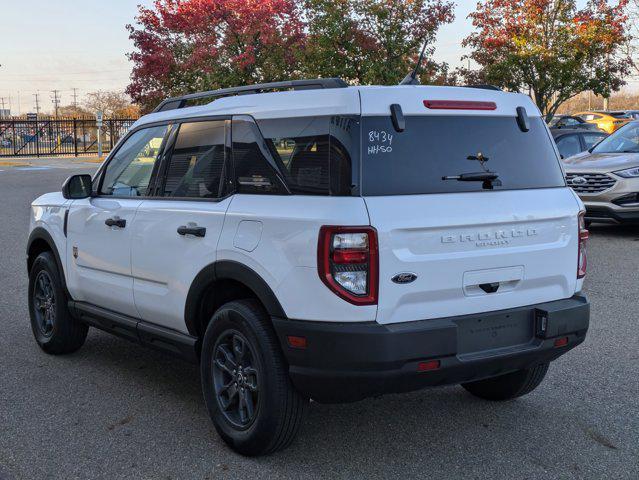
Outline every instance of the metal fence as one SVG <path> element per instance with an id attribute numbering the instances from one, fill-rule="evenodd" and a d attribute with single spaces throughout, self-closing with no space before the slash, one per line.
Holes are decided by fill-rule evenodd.
<path id="1" fill-rule="evenodd" d="M 98 129 L 95 119 L 11 119 L 9 120 L 0 120 L 0 157 L 14 156 L 37 157 L 43 156 L 86 155 L 94 155 L 98 153 Z M 110 151 L 117 142 L 127 131 L 136 119 L 105 119 L 100 130 L 103 153 Z"/>

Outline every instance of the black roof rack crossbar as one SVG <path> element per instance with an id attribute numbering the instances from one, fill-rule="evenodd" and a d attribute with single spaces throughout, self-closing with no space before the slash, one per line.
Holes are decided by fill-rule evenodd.
<path id="1" fill-rule="evenodd" d="M 321 79 L 299 80 L 285 81 L 251 85 L 221 89 L 195 93 L 177 97 L 168 98 L 163 101 L 155 108 L 153 112 L 165 111 L 175 109 L 184 108 L 189 101 L 200 99 L 221 97 L 234 95 L 253 94 L 276 90 L 300 90 L 315 89 L 344 88 L 349 85 L 340 78 L 319 78 Z"/>

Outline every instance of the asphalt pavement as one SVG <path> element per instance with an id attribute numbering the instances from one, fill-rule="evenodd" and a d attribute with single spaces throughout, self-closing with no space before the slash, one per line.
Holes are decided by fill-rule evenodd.
<path id="1" fill-rule="evenodd" d="M 639 228 L 592 225 L 589 249 L 589 272 L 585 286 L 592 303 L 591 327 L 586 342 L 552 364 L 544 383 L 531 394 L 512 402 L 492 403 L 473 398 L 460 387 L 435 388 L 404 395 L 391 395 L 346 405 L 311 405 L 309 415 L 295 443 L 287 450 L 264 458 L 246 459 L 232 452 L 218 438 L 208 418 L 201 395 L 198 368 L 92 329 L 84 347 L 73 355 L 57 357 L 44 354 L 32 339 L 27 308 L 25 252 L 29 203 L 40 194 L 59 189 L 67 175 L 94 171 L 97 165 L 59 161 L 40 161 L 28 167 L 0 166 L 0 480 L 35 479 L 162 479 L 347 478 L 594 479 L 639 479 Z"/>

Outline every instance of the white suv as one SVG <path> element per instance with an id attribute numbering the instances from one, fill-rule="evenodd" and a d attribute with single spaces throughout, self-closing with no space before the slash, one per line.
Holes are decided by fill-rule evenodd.
<path id="1" fill-rule="evenodd" d="M 29 304 L 33 333 L 42 350 L 54 354 L 72 353 L 84 343 L 89 325 L 200 363 L 204 398 L 217 432 L 234 450 L 249 455 L 260 455 L 286 447 L 294 439 L 310 397 L 319 402 L 343 402 L 435 385 L 460 384 L 473 395 L 492 400 L 511 399 L 530 392 L 542 381 L 550 362 L 584 341 L 589 322 L 589 302 L 580 292 L 586 265 L 582 202 L 565 183 L 555 146 L 537 108 L 527 96 L 483 88 L 413 86 L 351 87 L 337 79 L 286 82 L 222 90 L 166 100 L 153 113 L 138 120 L 94 175 L 71 176 L 60 193 L 45 194 L 33 202 L 28 246 Z"/>

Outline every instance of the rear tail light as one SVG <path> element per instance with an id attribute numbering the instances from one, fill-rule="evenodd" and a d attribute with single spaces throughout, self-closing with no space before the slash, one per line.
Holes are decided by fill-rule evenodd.
<path id="1" fill-rule="evenodd" d="M 320 277 L 329 289 L 345 300 L 356 305 L 372 305 L 377 303 L 378 291 L 378 247 L 376 230 L 371 227 L 322 226 L 320 230 L 318 246 L 318 269 Z"/>
<path id="2" fill-rule="evenodd" d="M 582 278 L 586 275 L 587 265 L 587 242 L 589 237 L 589 233 L 585 226 L 585 211 L 580 211 L 578 218 L 579 231 L 578 232 L 578 264 L 577 277 L 578 279 Z"/>

